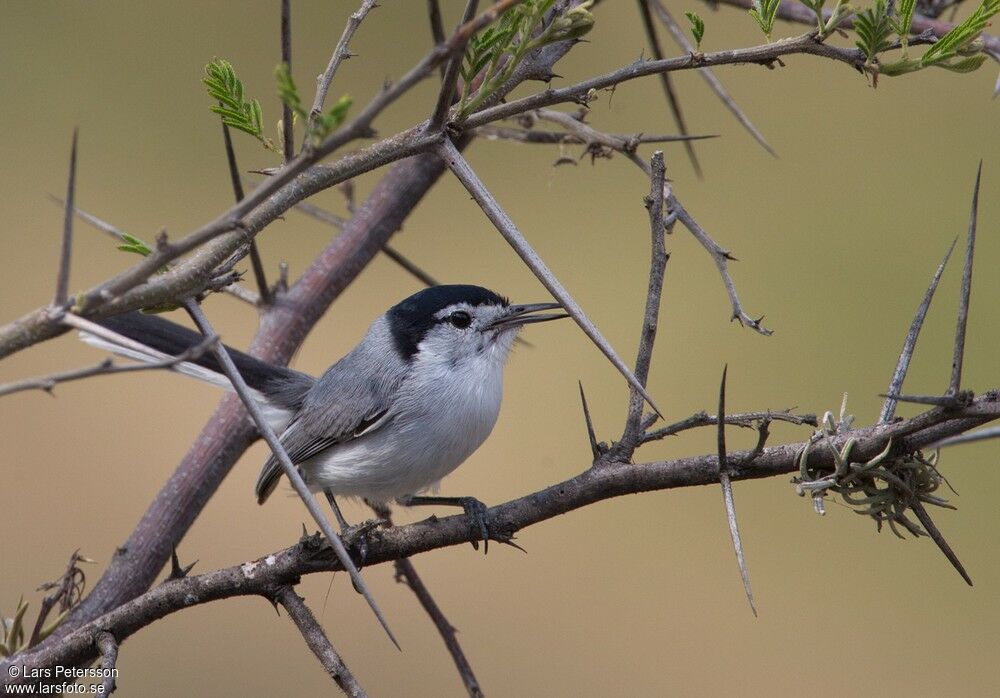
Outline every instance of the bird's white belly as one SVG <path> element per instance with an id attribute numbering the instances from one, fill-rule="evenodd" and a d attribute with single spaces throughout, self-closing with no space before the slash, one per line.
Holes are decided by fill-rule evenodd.
<path id="1" fill-rule="evenodd" d="M 355 439 L 328 449 L 302 464 L 310 487 L 315 490 L 329 488 L 334 494 L 363 497 L 373 501 L 383 502 L 427 490 L 456 468 L 483 443 L 494 427 L 499 411 L 502 386 L 502 364 L 490 370 L 462 374 L 479 376 L 479 380 L 456 380 L 442 373 L 455 367 L 439 367 L 440 371 L 422 371 L 417 374 L 426 377 L 421 383 L 409 386 L 392 408 L 390 418 L 376 429 Z"/>

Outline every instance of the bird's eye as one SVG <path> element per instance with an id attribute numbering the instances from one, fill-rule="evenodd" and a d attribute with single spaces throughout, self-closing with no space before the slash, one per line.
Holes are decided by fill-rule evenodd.
<path id="1" fill-rule="evenodd" d="M 448 319 L 455 327 L 462 329 L 469 327 L 472 321 L 470 314 L 464 311 L 456 311 L 451 313 Z"/>

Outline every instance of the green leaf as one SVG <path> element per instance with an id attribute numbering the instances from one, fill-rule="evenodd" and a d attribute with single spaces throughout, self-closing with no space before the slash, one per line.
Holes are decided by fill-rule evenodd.
<path id="1" fill-rule="evenodd" d="M 594 0 L 587 0 L 573 7 L 560 9 L 558 14 L 545 16 L 556 4 L 555 0 L 525 0 L 499 17 L 498 21 L 470 39 L 463 57 L 461 72 L 463 87 L 459 110 L 460 116 L 466 115 L 480 104 L 511 76 L 521 61 L 530 51 L 555 42 L 577 39 L 591 30 L 595 20 L 589 10 Z M 481 82 L 475 95 L 470 99 L 474 79 L 482 74 Z"/>
<path id="2" fill-rule="evenodd" d="M 893 29 L 887 10 L 885 0 L 876 0 L 875 6 L 857 13 L 855 17 L 855 28 L 858 38 L 856 45 L 866 57 L 866 64 L 870 65 L 878 54 L 892 46 L 891 36 Z"/>
<path id="3" fill-rule="evenodd" d="M 982 4 L 965 20 L 942 37 L 920 58 L 923 65 L 930 66 L 953 57 L 978 38 L 979 34 L 985 29 L 990 19 L 1000 11 L 1000 0 L 983 0 Z"/>
<path id="4" fill-rule="evenodd" d="M 893 22 L 893 28 L 905 44 L 907 38 L 910 32 L 913 14 L 914 14 L 916 0 L 900 0 L 897 8 L 898 16 Z"/>
<path id="5" fill-rule="evenodd" d="M 243 84 L 237 77 L 232 65 L 224 59 L 216 59 L 205 66 L 205 75 L 203 82 L 210 97 L 219 104 L 210 105 L 210 110 L 219 115 L 226 126 L 247 133 L 267 145 L 267 141 L 263 136 L 263 118 L 259 102 L 254 99 L 247 101 Z"/>
<path id="6" fill-rule="evenodd" d="M 748 12 L 755 20 L 770 42 L 777 11 L 780 5 L 780 0 L 752 0 L 752 8 Z"/>
<path id="7" fill-rule="evenodd" d="M 942 68 L 957 73 L 967 73 L 975 71 L 984 63 L 987 58 L 985 53 L 981 52 L 970 56 L 963 57 L 955 61 L 938 61 L 932 64 L 935 67 Z"/>
<path id="8" fill-rule="evenodd" d="M 692 26 L 691 31 L 696 43 L 696 48 L 700 50 L 700 44 L 704 35 L 704 31 L 705 27 L 704 22 L 697 13 L 690 11 L 685 11 L 684 14 L 690 22 Z"/>
<path id="9" fill-rule="evenodd" d="M 116 248 L 121 251 L 136 253 L 142 256 L 147 256 L 152 253 L 151 248 L 143 241 L 127 233 L 122 232 L 122 238 L 125 242 Z"/>
<path id="10" fill-rule="evenodd" d="M 353 103 L 353 99 L 347 95 L 342 95 L 336 103 L 318 118 L 311 134 L 315 142 L 321 141 L 329 134 L 337 128 L 345 119 L 350 108 Z"/>

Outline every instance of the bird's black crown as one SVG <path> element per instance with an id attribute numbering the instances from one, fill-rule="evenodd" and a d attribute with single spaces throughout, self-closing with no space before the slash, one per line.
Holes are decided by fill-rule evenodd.
<path id="1" fill-rule="evenodd" d="M 408 360 L 416 353 L 420 342 L 426 333 L 437 321 L 435 315 L 443 309 L 455 304 L 464 303 L 470 306 L 489 305 L 508 306 L 509 300 L 483 287 L 472 285 L 438 285 L 417 292 L 391 308 L 386 313 L 396 348 L 401 356 Z"/>

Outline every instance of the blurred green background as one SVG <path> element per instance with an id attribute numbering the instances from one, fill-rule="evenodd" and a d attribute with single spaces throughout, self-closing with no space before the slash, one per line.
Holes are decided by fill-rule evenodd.
<path id="1" fill-rule="evenodd" d="M 968 589 L 928 539 L 901 541 L 836 503 L 821 519 L 784 478 L 736 484 L 737 504 L 760 618 L 750 615 L 741 587 L 717 487 L 665 492 L 608 501 L 530 528 L 517 537 L 530 554 L 496 545 L 487 558 L 465 546 L 422 555 L 414 562 L 453 624 L 487 695 L 997 695 L 1000 621 L 996 443 L 945 452 L 941 467 L 959 493 L 957 512 L 932 512 L 977 584 Z M 732 270 L 746 308 L 777 331 L 768 339 L 730 322 L 724 289 L 708 256 L 680 226 L 668 243 L 671 254 L 650 390 L 671 420 L 713 407 L 722 365 L 729 362 L 729 409 L 836 410 L 845 391 L 860 425 L 874 420 L 911 315 L 950 240 L 965 231 L 976 163 L 985 164 L 965 385 L 978 391 L 997 386 L 1000 149 L 992 91 L 996 64 L 967 76 L 935 71 L 881 81 L 877 90 L 843 64 L 794 55 L 773 71 L 754 65 L 723 68 L 717 73 L 780 154 L 771 158 L 741 129 L 693 72 L 676 76 L 691 131 L 723 136 L 697 145 L 706 176 L 697 180 L 679 145 L 665 148 L 677 195 L 700 223 L 741 260 Z M 200 82 L 204 64 L 217 55 L 231 60 L 273 125 L 280 115 L 272 77 L 278 54 L 278 2 L 0 2 L 0 130 L 6 143 L 0 181 L 1 321 L 6 322 L 51 299 L 62 213 L 45 195 L 64 192 L 71 131 L 80 127 L 78 205 L 147 240 L 163 226 L 176 238 L 230 206 L 232 196 L 217 122 Z M 94 380 L 0 399 L 3 534 L 0 538 L 0 612 L 9 616 L 23 593 L 38 607 L 37 585 L 59 575 L 75 547 L 94 559 L 93 582 L 194 438 L 220 396 L 210 388 L 171 374 L 147 373 Z M 467 155 L 535 247 L 625 358 L 635 356 L 648 264 L 647 180 L 624 158 L 553 168 L 557 147 L 479 141 Z M 443 492 L 499 503 L 569 477 L 590 463 L 576 380 L 584 381 L 601 439 L 619 435 L 628 398 L 623 380 L 571 323 L 531 328 L 510 362 L 502 417 L 491 439 L 443 485 Z M 172 615 L 125 642 L 120 658 L 120 695 L 308 695 L 333 688 L 291 623 L 260 598 L 212 603 Z M 394 650 L 344 576 L 312 575 L 299 587 L 359 680 L 372 695 L 462 695 L 463 689 L 438 635 L 410 592 L 383 565 L 364 572 L 405 651 Z M 547 296 L 456 183 L 444 178 L 406 222 L 393 244 L 443 281 L 481 284 L 528 302 Z M 257 444 L 234 470 L 178 549 L 201 572 L 251 559 L 295 542 L 308 515 L 288 491 L 258 508 L 251 491 L 265 449 Z M 423 2 L 384 2 L 361 27 L 330 92 L 365 102 L 386 78 L 401 76 L 431 45 Z M 337 302 L 296 357 L 295 367 L 316 374 L 356 343 L 373 317 L 419 287 L 387 259 L 379 257 Z M 594 31 L 557 68 L 559 86 L 648 56 L 635 2 L 601 2 Z M 307 100 L 355 1 L 293 3 L 294 74 Z M 960 263 L 952 261 L 928 321 L 906 387 L 910 392 L 941 392 L 948 378 Z M 600 95 L 589 121 L 609 132 L 673 131 L 657 81 L 649 78 Z M 270 274 L 287 259 L 293 279 L 330 239 L 330 230 L 293 211 L 258 237 Z M 67 335 L 0 362 L 0 382 L 95 363 L 101 356 Z M 134 262 L 93 229 L 77 225 L 71 286 L 86 288 Z M 705 51 L 757 44 L 764 39 L 744 11 L 671 1 L 674 14 L 694 8 L 706 18 Z M 206 309 L 228 342 L 244 347 L 256 326 L 255 312 L 226 297 L 213 297 Z M 437 87 L 428 80 L 377 120 L 385 135 L 427 116 Z M 649 460 L 713 451 L 711 429 L 648 447 L 638 457 Z M 247 170 L 276 164 L 256 143 L 237 134 L 240 165 Z M 804 440 L 809 430 L 777 425 L 771 443 Z M 315 202 L 343 214 L 343 197 L 326 191 Z M 732 448 L 751 446 L 755 434 L 731 430 Z M 442 2 L 450 28 L 465 4 Z M 777 37 L 805 31 L 781 24 Z M 377 179 L 356 182 L 361 197 Z"/>

